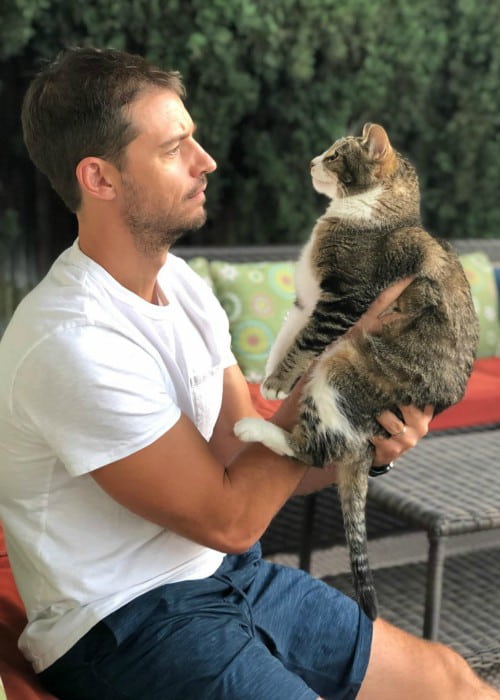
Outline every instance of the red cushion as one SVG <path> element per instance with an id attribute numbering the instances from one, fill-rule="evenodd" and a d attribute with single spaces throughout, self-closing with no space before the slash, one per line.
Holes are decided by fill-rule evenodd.
<path id="1" fill-rule="evenodd" d="M 260 384 L 248 382 L 248 386 L 254 408 L 258 411 L 263 418 L 267 419 L 271 417 L 277 409 L 280 403 L 280 400 L 268 400 L 263 397 L 260 391 Z"/>
<path id="2" fill-rule="evenodd" d="M 490 358 L 483 358 L 476 360 L 474 370 L 469 380 L 464 398 L 460 402 L 439 414 L 432 422 L 430 428 L 434 430 L 457 428 L 500 422 L 500 356 Z"/>
<path id="3" fill-rule="evenodd" d="M 0 524 L 0 676 L 4 685 L 8 700 L 54 700 L 54 697 L 42 689 L 31 666 L 22 655 L 17 646 L 17 640 L 26 624 L 26 617 L 23 604 L 18 594 L 10 567 L 6 551 L 3 531 Z"/>
<path id="4" fill-rule="evenodd" d="M 468 384 L 465 396 L 460 402 L 438 415 L 431 423 L 430 429 L 435 430 L 466 427 L 490 423 L 500 422 L 500 357 L 476 359 L 475 367 Z M 274 412 L 279 404 L 277 400 L 267 400 L 262 397 L 259 384 L 249 383 L 250 394 L 256 410 L 265 418 L 269 418 Z"/>

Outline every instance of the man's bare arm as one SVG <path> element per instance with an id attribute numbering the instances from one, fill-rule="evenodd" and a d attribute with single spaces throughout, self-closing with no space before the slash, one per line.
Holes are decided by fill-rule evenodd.
<path id="1" fill-rule="evenodd" d="M 278 456 L 260 444 L 239 445 L 236 455 L 225 463 L 217 457 L 189 419 L 183 415 L 176 424 L 155 442 L 131 455 L 98 469 L 91 473 L 96 482 L 113 498 L 134 513 L 199 543 L 224 552 L 235 553 L 244 551 L 261 537 L 272 518 L 294 491 L 306 471 L 306 467 L 289 458 Z"/>

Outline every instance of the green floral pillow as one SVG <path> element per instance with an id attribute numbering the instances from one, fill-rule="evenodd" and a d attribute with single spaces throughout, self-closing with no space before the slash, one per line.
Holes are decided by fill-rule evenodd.
<path id="1" fill-rule="evenodd" d="M 233 351 L 246 378 L 253 382 L 260 382 L 263 378 L 266 361 L 272 344 L 287 312 L 295 299 L 294 276 L 294 262 L 271 262 L 233 263 L 221 261 L 209 261 L 201 256 L 190 260 L 189 264 L 212 288 L 228 314 L 233 345 Z M 494 270 L 489 259 L 484 253 L 479 252 L 459 256 L 471 288 L 475 308 L 480 324 L 480 339 L 477 357 L 488 357 L 500 354 L 500 338 L 499 305 Z"/>
<path id="2" fill-rule="evenodd" d="M 498 295 L 494 269 L 487 255 L 481 252 L 460 255 L 460 259 L 471 288 L 475 309 L 478 316 L 480 328 L 480 338 L 477 357 L 488 357 L 500 354 L 500 331 Z"/>
<path id="3" fill-rule="evenodd" d="M 245 376 L 249 381 L 258 382 L 263 379 L 266 361 L 272 344 L 295 297 L 294 274 L 294 262 L 267 262 L 233 263 L 218 261 L 213 261 L 209 263 L 214 290 L 229 318 L 232 341 L 232 349 Z"/>

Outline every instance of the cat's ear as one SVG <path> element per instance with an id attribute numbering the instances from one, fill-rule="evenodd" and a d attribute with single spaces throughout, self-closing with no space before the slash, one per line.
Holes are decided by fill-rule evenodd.
<path id="1" fill-rule="evenodd" d="M 362 136 L 363 142 L 367 142 L 366 141 L 368 137 L 368 134 L 373 124 L 370 122 L 364 124 L 362 132 Z"/>
<path id="2" fill-rule="evenodd" d="M 375 160 L 385 159 L 385 157 L 392 149 L 388 136 L 384 128 L 378 124 L 366 123 L 363 128 L 362 136 L 363 140 L 363 144 L 367 146 L 371 157 Z"/>
<path id="3" fill-rule="evenodd" d="M 364 125 L 362 135 L 363 141 L 363 145 L 367 146 L 370 157 L 374 160 L 379 162 L 381 170 L 385 175 L 395 165 L 395 155 L 387 134 L 384 128 L 377 124 L 368 123 Z"/>

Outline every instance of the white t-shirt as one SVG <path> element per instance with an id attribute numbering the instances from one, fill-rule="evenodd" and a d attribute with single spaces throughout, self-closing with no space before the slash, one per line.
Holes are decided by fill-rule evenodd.
<path id="1" fill-rule="evenodd" d="M 19 646 L 38 672 L 51 664 L 102 618 L 144 592 L 165 583 L 210 576 L 222 562 L 223 554 L 195 543 L 129 512 L 101 490 L 88 472 L 146 447 L 171 428 L 184 412 L 208 440 L 221 407 L 223 369 L 236 362 L 231 352 L 227 317 L 207 285 L 182 260 L 170 254 L 158 277 L 159 291 L 169 302 L 164 306 L 151 304 L 124 288 L 101 267 L 82 253 L 76 243 L 55 262 L 45 279 L 20 304 L 0 343 L 0 517 L 3 522 L 12 569 L 29 618 Z"/>

